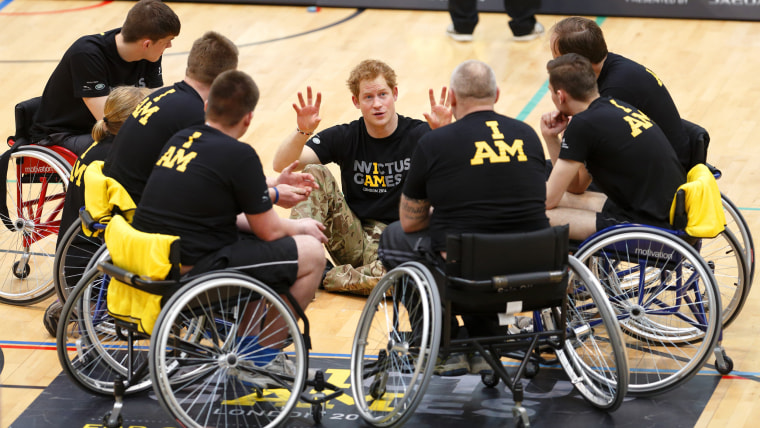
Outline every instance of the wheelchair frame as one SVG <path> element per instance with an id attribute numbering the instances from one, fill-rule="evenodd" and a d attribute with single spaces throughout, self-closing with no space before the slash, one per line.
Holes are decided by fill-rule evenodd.
<path id="1" fill-rule="evenodd" d="M 372 291 L 362 313 L 352 347 L 351 364 L 351 386 L 357 409 L 365 422 L 377 427 L 399 426 L 408 421 L 421 401 L 431 377 L 438 356 L 451 352 L 479 351 L 493 369 L 494 373 L 481 373 L 481 379 L 487 387 L 495 387 L 501 379 L 512 392 L 514 401 L 513 414 L 515 426 L 530 426 L 527 411 L 522 405 L 522 377 L 529 373 L 527 366 L 543 360 L 541 354 L 554 351 L 559 362 L 583 397 L 597 408 L 612 411 L 619 407 L 627 391 L 628 379 L 628 363 L 621 332 L 610 303 L 597 280 L 585 266 L 570 255 L 564 272 L 549 273 L 549 277 L 567 281 L 566 297 L 547 312 L 534 312 L 534 333 L 463 339 L 451 339 L 446 332 L 452 316 L 451 304 L 445 298 L 442 305 L 437 278 L 450 278 L 417 262 L 407 262 L 393 269 L 384 276 Z M 452 280 L 471 286 L 496 286 L 502 284 L 517 287 L 547 282 L 547 272 L 539 272 L 539 277 L 529 274 L 508 275 L 483 281 Z M 500 361 L 503 356 L 511 357 L 514 350 L 521 350 L 520 363 L 514 374 L 509 374 Z M 580 302 L 593 301 L 592 307 L 579 311 Z"/>

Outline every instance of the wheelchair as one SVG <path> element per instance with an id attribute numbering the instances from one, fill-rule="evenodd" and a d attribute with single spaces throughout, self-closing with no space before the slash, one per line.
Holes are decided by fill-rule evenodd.
<path id="1" fill-rule="evenodd" d="M 66 374 L 80 387 L 89 392 L 116 397 L 114 408 L 103 418 L 105 427 L 119 427 L 122 422 L 123 396 L 153 388 L 161 406 L 185 427 L 236 426 L 276 427 L 283 423 L 300 400 L 310 404 L 314 421 L 319 422 L 323 416 L 326 402 L 342 393 L 337 387 L 324 381 L 324 374 L 318 372 L 308 381 L 309 322 L 304 313 L 289 293 L 283 298 L 268 286 L 253 278 L 233 271 L 217 271 L 186 278 L 177 276 L 179 238 L 137 232 L 118 214 L 106 226 L 106 251 L 99 256 L 95 267 L 86 273 L 69 296 L 63 308 L 56 339 L 59 359 Z M 123 269 L 119 266 L 140 265 L 129 261 L 139 259 L 138 250 L 162 254 L 168 249 L 162 264 L 171 268 L 167 279 L 156 279 L 164 276 Z M 260 362 L 268 352 L 263 349 L 247 347 L 237 337 L 254 335 L 276 352 L 275 360 L 287 361 L 283 369 Z M 125 252 L 117 262 L 111 251 Z M 303 333 L 291 307 L 300 315 Z M 150 308 L 160 311 L 157 317 L 150 315 Z M 316 393 L 307 393 L 310 386 Z"/>
<path id="2" fill-rule="evenodd" d="M 184 426 L 241 426 L 274 427 L 283 423 L 300 400 L 310 404 L 313 419 L 319 423 L 324 414 L 326 402 L 343 392 L 324 380 L 324 374 L 318 371 L 308 380 L 309 321 L 289 291 L 278 293 L 260 281 L 232 270 L 210 272 L 190 277 L 179 277 L 179 237 L 137 232 L 114 207 L 121 207 L 118 189 L 126 193 L 118 183 L 102 175 L 97 161 L 85 170 L 87 209 L 80 211 L 81 223 L 92 232 L 104 229 L 105 244 L 90 263 L 94 267 L 87 270 L 64 304 L 56 336 L 58 356 L 65 373 L 80 387 L 91 393 L 115 396 L 114 408 L 102 418 L 105 427 L 121 426 L 123 397 L 152 387 L 162 407 Z M 267 347 L 248 345 L 238 338 L 252 336 Z M 105 211 L 110 213 L 106 221 L 96 221 L 92 218 L 102 218 Z M 302 334 L 296 314 L 301 318 Z"/>
<path id="3" fill-rule="evenodd" d="M 29 131 L 33 116 L 39 105 L 39 97 L 18 103 L 15 108 L 16 134 L 7 140 L 10 147 L 0 158 L 0 168 L 4 168 L 5 181 L 4 202 L 0 204 L 0 215 L 3 225 L 0 229 L 0 269 L 5 270 L 0 276 L 0 302 L 17 305 L 30 305 L 45 299 L 54 292 L 52 279 L 53 263 L 57 236 L 59 232 L 60 216 L 72 166 L 78 157 L 67 149 L 57 146 L 48 147 L 30 144 Z"/>
<path id="4" fill-rule="evenodd" d="M 615 312 L 623 332 L 631 370 L 629 393 L 644 396 L 666 392 L 681 385 L 693 377 L 714 353 L 716 369 L 724 375 L 733 370 L 733 363 L 720 344 L 726 319 L 723 314 L 724 287 L 744 283 L 744 259 L 730 231 L 723 230 L 723 209 L 716 183 L 706 166 L 702 165 L 690 170 L 689 182 L 703 187 L 690 187 L 700 195 L 710 194 L 713 198 L 702 198 L 687 211 L 684 189 L 679 190 L 674 200 L 672 221 L 673 229 L 639 225 L 617 225 L 598 232 L 581 243 L 573 254 L 591 270 L 603 286 Z M 719 239 L 709 237 L 718 235 L 731 250 L 718 252 L 705 250 Z M 716 214 L 713 218 L 704 212 Z"/>
<path id="5" fill-rule="evenodd" d="M 369 296 L 360 318 L 353 344 L 351 358 L 351 387 L 358 412 L 368 424 L 379 427 L 399 426 L 410 418 L 421 401 L 431 378 L 437 357 L 454 352 L 479 352 L 493 369 L 493 373 L 483 372 L 480 378 L 487 387 L 494 387 L 502 380 L 511 391 L 515 405 L 512 410 L 516 427 L 530 426 L 527 410 L 522 406 L 523 392 L 522 377 L 534 377 L 545 354 L 554 354 L 575 388 L 593 406 L 608 411 L 617 410 L 626 394 L 628 382 L 628 363 L 621 332 L 611 305 L 598 281 L 584 265 L 568 253 L 568 227 L 564 226 L 535 232 L 516 234 L 466 234 L 448 237 L 446 270 L 432 263 L 408 262 L 393 269 L 382 278 Z M 534 332 L 452 338 L 451 329 L 456 315 L 493 316 L 498 313 L 508 319 L 521 312 L 533 312 Z M 502 363 L 502 357 L 520 359 L 518 367 L 509 373 Z M 594 303 L 584 308 L 583 302 Z"/>

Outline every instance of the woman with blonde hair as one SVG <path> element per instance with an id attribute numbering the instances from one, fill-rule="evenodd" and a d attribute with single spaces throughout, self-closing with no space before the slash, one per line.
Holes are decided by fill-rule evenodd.
<path id="1" fill-rule="evenodd" d="M 76 221 L 80 209 L 84 204 L 84 171 L 91 162 L 105 159 L 109 152 L 115 136 L 119 131 L 126 118 L 133 112 L 135 108 L 152 90 L 145 88 L 122 86 L 112 90 L 107 97 L 104 108 L 104 117 L 97 121 L 92 130 L 93 143 L 81 154 L 73 166 L 62 212 L 57 244 L 62 245 L 62 237 L 67 236 L 66 232 Z M 72 244 L 66 251 L 65 270 L 65 283 L 57 285 L 60 287 L 73 288 L 83 273 L 91 255 L 100 247 L 100 241 L 96 239 L 87 237 L 80 231 Z M 45 316 L 46 328 L 50 317 L 57 324 L 59 302 L 54 302 L 48 309 Z M 51 326 L 48 330 L 55 337 L 55 329 Z"/>

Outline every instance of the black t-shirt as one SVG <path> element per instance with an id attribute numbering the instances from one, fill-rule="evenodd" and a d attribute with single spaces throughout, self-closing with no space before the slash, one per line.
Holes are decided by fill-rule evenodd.
<path id="1" fill-rule="evenodd" d="M 407 174 L 411 156 L 421 136 L 430 130 L 426 122 L 399 115 L 397 128 L 392 135 L 381 139 L 375 139 L 368 134 L 363 118 L 353 122 L 328 128 L 313 137 L 306 143 L 317 155 L 323 164 L 334 162 L 340 166 L 342 189 L 349 207 L 361 219 L 372 219 L 387 223 L 398 220 L 398 206 L 404 180 Z"/>
<path id="2" fill-rule="evenodd" d="M 183 129 L 204 123 L 204 101 L 194 88 L 182 81 L 168 87 L 159 89 L 148 96 L 139 104 L 121 127 L 115 140 L 113 149 L 107 159 L 104 168 L 104 173 L 122 184 L 136 203 L 140 201 L 145 184 L 162 149 L 171 136 Z"/>
<path id="3" fill-rule="evenodd" d="M 403 192 L 408 198 L 429 200 L 434 209 L 431 220 L 430 228 L 433 250 L 444 250 L 446 233 L 478 232 L 483 233 L 517 232 L 541 229 L 550 226 L 545 213 L 546 188 L 545 175 L 545 157 L 542 145 L 534 130 L 523 122 L 489 111 L 481 111 L 469 114 L 449 125 L 432 131 L 422 137 L 414 154 Z"/>
<path id="4" fill-rule="evenodd" d="M 181 236 L 181 263 L 191 266 L 205 255 L 237 241 L 238 233 L 236 218 L 239 213 L 254 214 L 262 213 L 272 208 L 265 177 L 259 157 L 253 148 L 230 137 L 220 131 L 206 125 L 199 125 L 182 130 L 173 136 L 166 144 L 147 183 L 133 220 L 134 227 L 142 231 Z"/>
<path id="5" fill-rule="evenodd" d="M 59 237 L 61 237 L 78 216 L 80 208 L 85 205 L 84 193 L 85 191 L 84 172 L 87 166 L 94 161 L 105 159 L 111 148 L 115 137 L 109 134 L 108 136 L 99 141 L 93 142 L 87 150 L 80 155 L 72 168 L 69 180 L 69 184 L 64 202 L 64 206 L 61 217 Z"/>
<path id="6" fill-rule="evenodd" d="M 630 104 L 607 97 L 602 97 L 593 101 L 587 110 L 574 116 L 568 125 L 563 137 L 559 158 L 584 162 L 596 185 L 620 208 L 631 214 L 636 221 L 656 226 L 667 227 L 670 207 L 678 187 L 686 181 L 685 173 L 666 137 L 657 124 Z"/>
<path id="7" fill-rule="evenodd" d="M 93 117 L 82 98 L 107 96 L 115 86 L 132 86 L 154 88 L 162 86 L 161 59 L 154 63 L 146 60 L 131 62 L 123 60 L 118 54 L 115 37 L 122 29 L 118 28 L 104 33 L 84 36 L 77 40 L 65 53 L 49 79 L 43 92 L 40 106 L 35 116 L 31 134 L 33 141 L 38 141 L 54 133 L 89 134 L 98 118 Z"/>
<path id="8" fill-rule="evenodd" d="M 689 139 L 676 106 L 664 83 L 649 69 L 629 59 L 613 53 L 609 53 L 605 61 L 597 81 L 600 95 L 617 99 L 633 105 L 657 123 L 670 142 L 685 169 L 690 168 L 691 149 Z"/>

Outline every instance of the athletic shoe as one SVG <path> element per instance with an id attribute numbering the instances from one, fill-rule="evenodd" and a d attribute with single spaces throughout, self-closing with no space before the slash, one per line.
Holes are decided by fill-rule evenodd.
<path id="1" fill-rule="evenodd" d="M 469 373 L 474 374 L 493 373 L 493 368 L 488 363 L 483 356 L 476 352 L 469 355 Z"/>
<path id="2" fill-rule="evenodd" d="M 434 370 L 434 375 L 445 376 L 460 376 L 468 373 L 470 369 L 466 356 L 462 353 L 452 353 L 443 362 L 439 356 L 439 361 Z"/>
<path id="3" fill-rule="evenodd" d="M 57 328 L 62 311 L 62 304 L 56 299 L 53 303 L 51 303 L 44 313 L 43 322 L 45 328 L 52 337 L 56 337 Z"/>
<path id="4" fill-rule="evenodd" d="M 522 334 L 529 333 L 533 332 L 533 318 L 525 316 L 515 316 L 515 323 L 510 325 L 508 328 L 509 334 Z"/>
<path id="5" fill-rule="evenodd" d="M 473 42 L 473 35 L 470 33 L 460 33 L 455 30 L 453 24 L 449 24 L 446 30 L 446 33 L 449 37 L 458 42 Z"/>
<path id="6" fill-rule="evenodd" d="M 280 351 L 274 359 L 261 368 L 262 371 L 276 376 L 293 377 L 296 372 L 295 364 L 286 358 L 288 357 Z M 245 385 L 250 387 L 257 386 L 261 388 L 276 388 L 281 386 L 273 377 L 262 373 L 239 372 L 239 380 Z"/>
<path id="7" fill-rule="evenodd" d="M 523 42 L 534 40 L 538 38 L 544 34 L 544 28 L 542 24 L 536 21 L 533 31 L 527 34 L 518 36 L 516 34 L 513 38 L 514 41 Z"/>

